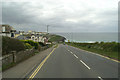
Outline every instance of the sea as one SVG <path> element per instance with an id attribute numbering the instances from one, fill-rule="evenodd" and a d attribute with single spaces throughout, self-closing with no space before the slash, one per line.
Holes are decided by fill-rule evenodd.
<path id="1" fill-rule="evenodd" d="M 70 42 L 76 42 L 85 43 L 89 43 L 100 42 L 104 41 L 102 42 L 119 42 L 118 37 L 118 33 L 112 32 L 96 33 L 75 33 L 71 32 L 73 33 L 52 33 L 55 34 L 60 35 L 66 38 L 65 42 L 66 41 L 67 43 L 69 39 Z"/>

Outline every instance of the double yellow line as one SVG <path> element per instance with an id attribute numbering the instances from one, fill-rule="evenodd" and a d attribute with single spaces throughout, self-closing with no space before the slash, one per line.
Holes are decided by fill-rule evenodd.
<path id="1" fill-rule="evenodd" d="M 54 48 L 51 52 L 41 63 L 37 68 L 31 75 L 28 80 L 32 80 L 41 68 L 46 61 L 54 51 L 56 48 Z"/>

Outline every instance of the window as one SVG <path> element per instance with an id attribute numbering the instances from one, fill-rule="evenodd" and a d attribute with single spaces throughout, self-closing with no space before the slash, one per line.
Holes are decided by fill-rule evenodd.
<path id="1" fill-rule="evenodd" d="M 5 32 L 5 27 L 2 27 L 2 32 Z"/>

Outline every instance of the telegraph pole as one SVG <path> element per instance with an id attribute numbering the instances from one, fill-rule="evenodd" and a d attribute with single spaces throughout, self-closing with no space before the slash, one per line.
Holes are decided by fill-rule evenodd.
<path id="1" fill-rule="evenodd" d="M 47 34 L 48 32 L 48 27 L 51 25 L 47 25 Z"/>
<path id="2" fill-rule="evenodd" d="M 73 42 L 73 33 L 71 31 L 71 42 Z"/>

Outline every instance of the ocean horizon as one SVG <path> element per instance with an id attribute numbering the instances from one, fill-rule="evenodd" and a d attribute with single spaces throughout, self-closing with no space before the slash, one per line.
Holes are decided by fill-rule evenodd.
<path id="1" fill-rule="evenodd" d="M 66 41 L 67 43 L 69 39 L 70 42 L 78 42 L 85 43 L 83 42 L 88 43 L 101 42 L 119 42 L 118 39 L 118 33 L 116 32 L 112 32 L 106 33 L 108 32 L 104 33 L 52 33 L 55 34 L 60 35 L 66 38 L 65 42 Z"/>

